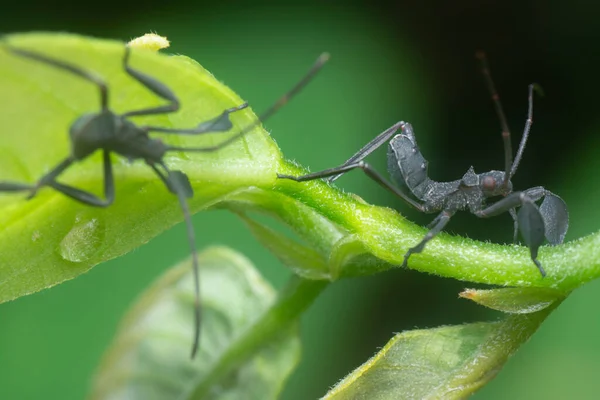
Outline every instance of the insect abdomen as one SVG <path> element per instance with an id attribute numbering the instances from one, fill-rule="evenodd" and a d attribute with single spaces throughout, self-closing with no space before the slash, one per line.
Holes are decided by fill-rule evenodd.
<path id="1" fill-rule="evenodd" d="M 405 185 L 416 197 L 422 199 L 430 181 L 427 175 L 428 162 L 424 158 L 419 149 L 412 135 L 403 133 L 394 137 L 390 142 L 388 149 L 388 170 L 394 180 L 400 185 Z"/>

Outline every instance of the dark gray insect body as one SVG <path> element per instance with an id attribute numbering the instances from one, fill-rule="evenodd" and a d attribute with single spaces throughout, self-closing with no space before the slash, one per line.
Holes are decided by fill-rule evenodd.
<path id="1" fill-rule="evenodd" d="M 168 101 L 165 105 L 118 114 L 108 108 L 108 88 L 105 82 L 94 74 L 75 66 L 39 53 L 14 47 L 6 43 L 0 42 L 1 46 L 14 55 L 30 59 L 55 68 L 63 70 L 86 80 L 97 86 L 100 93 L 101 111 L 94 113 L 88 113 L 77 118 L 70 128 L 71 154 L 58 164 L 34 184 L 0 181 L 0 192 L 29 192 L 27 199 L 34 197 L 39 189 L 48 186 L 75 200 L 91 206 L 107 207 L 114 202 L 115 196 L 113 172 L 110 154 L 115 153 L 131 160 L 142 160 L 154 171 L 170 192 L 177 196 L 184 215 L 191 252 L 195 283 L 195 325 L 194 340 L 191 354 L 193 359 L 199 346 L 200 319 L 200 294 L 197 253 L 195 245 L 195 237 L 186 198 L 193 198 L 193 191 L 188 178 L 184 172 L 169 169 L 162 159 L 168 151 L 214 152 L 230 144 L 258 126 L 284 105 L 311 80 L 329 58 L 327 53 L 322 54 L 306 75 L 288 92 L 273 105 L 254 123 L 214 146 L 197 148 L 169 146 L 159 139 L 150 138 L 149 133 L 196 135 L 229 131 L 233 126 L 229 118 L 230 114 L 248 107 L 247 103 L 227 109 L 216 117 L 189 129 L 168 128 L 153 126 L 138 126 L 128 119 L 133 116 L 155 115 L 176 112 L 180 107 L 178 98 L 168 87 L 156 79 L 129 67 L 130 48 L 126 46 L 123 61 L 123 68 L 130 76 L 156 95 Z M 61 174 L 75 162 L 83 160 L 99 150 L 103 151 L 104 198 L 100 198 L 92 193 L 61 183 L 56 180 Z"/>
<path id="2" fill-rule="evenodd" d="M 100 148 L 114 152 L 132 160 L 143 159 L 155 163 L 160 163 L 168 148 L 159 140 L 153 140 L 148 136 L 148 132 L 141 129 L 123 116 L 116 114 L 109 110 L 105 110 L 98 114 L 86 114 L 77 119 L 70 130 L 70 136 L 72 147 L 71 154 L 77 160 L 83 160 Z"/>
<path id="3" fill-rule="evenodd" d="M 404 257 L 403 267 L 406 265 L 411 254 L 421 252 L 429 241 L 442 230 L 457 211 L 466 210 L 481 218 L 492 217 L 508 211 L 514 220 L 514 238 L 515 242 L 519 230 L 530 251 L 531 258 L 543 277 L 546 273 L 537 258 L 538 250 L 546 238 L 553 245 L 562 243 L 568 228 L 568 215 L 567 206 L 561 198 L 540 186 L 521 191 L 513 192 L 513 186 L 510 180 L 516 171 L 525 147 L 532 122 L 534 85 L 529 85 L 529 106 L 528 117 L 521 142 L 513 163 L 509 129 L 483 54 L 477 54 L 483 65 L 484 76 L 501 122 L 505 153 L 505 171 L 493 171 L 477 174 L 471 166 L 461 179 L 449 182 L 437 182 L 428 177 L 428 164 L 419 149 L 412 127 L 409 123 L 399 122 L 383 132 L 357 152 L 341 166 L 297 177 L 279 174 L 278 178 L 295 180 L 300 182 L 328 177 L 328 181 L 332 182 L 350 170 L 360 168 L 372 179 L 404 200 L 419 211 L 426 213 L 440 212 L 428 226 L 430 230 L 416 246 L 409 249 Z M 388 170 L 396 186 L 392 185 L 368 164 L 362 160 L 388 140 Z M 488 205 L 488 200 L 502 195 L 502 199 Z M 542 199 L 543 203 L 539 207 L 534 203 Z M 516 207 L 520 207 L 518 214 Z"/>
<path id="4" fill-rule="evenodd" d="M 405 123 L 402 129 L 402 133 L 395 136 L 390 140 L 388 150 L 388 170 L 394 182 L 400 187 L 411 192 L 414 197 L 422 202 L 420 211 L 431 213 L 443 210 L 453 213 L 460 210 L 467 210 L 473 213 L 480 211 L 484 206 L 486 198 L 508 194 L 513 190 L 510 181 L 506 190 L 501 184 L 504 180 L 504 171 L 492 171 L 477 175 L 472 167 L 458 180 L 447 182 L 437 182 L 428 177 L 428 163 L 422 155 L 416 141 L 411 123 Z"/>

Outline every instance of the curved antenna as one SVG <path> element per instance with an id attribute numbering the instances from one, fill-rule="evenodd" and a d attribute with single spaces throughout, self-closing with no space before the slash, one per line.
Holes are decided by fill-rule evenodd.
<path id="1" fill-rule="evenodd" d="M 484 75 L 485 82 L 492 99 L 498 118 L 499 118 L 502 130 L 502 138 L 504 143 L 505 173 L 503 184 L 503 187 L 508 188 L 508 182 L 511 176 L 512 164 L 512 156 L 511 135 L 508 126 L 506 117 L 497 91 L 493 82 L 485 53 L 479 50 L 476 54 L 476 58 L 480 61 L 482 74 Z"/>
<path id="2" fill-rule="evenodd" d="M 533 109 L 533 93 L 534 89 L 540 93 L 542 93 L 540 85 L 535 84 L 529 84 L 528 105 L 528 115 L 520 144 L 511 169 L 510 175 L 511 179 L 514 174 L 515 174 L 521 160 L 526 144 L 528 137 L 533 121 L 532 117 Z"/>
<path id="3" fill-rule="evenodd" d="M 290 99 L 300 92 L 314 77 L 319 72 L 330 57 L 329 53 L 325 52 L 320 55 L 307 73 L 297 82 L 295 86 L 278 99 L 273 105 L 261 114 L 259 118 L 262 123 L 273 115 L 281 108 L 288 103 Z"/>
<path id="4" fill-rule="evenodd" d="M 212 152 L 220 149 L 237 140 L 260 125 L 266 120 L 275 114 L 280 109 L 288 103 L 290 99 L 300 92 L 314 77 L 322 68 L 331 56 L 325 52 L 320 55 L 307 73 L 291 89 L 282 96 L 270 107 L 260 115 L 256 122 L 247 126 L 231 137 L 216 145 L 202 148 L 175 147 L 169 146 L 166 151 L 180 151 L 203 152 Z"/>

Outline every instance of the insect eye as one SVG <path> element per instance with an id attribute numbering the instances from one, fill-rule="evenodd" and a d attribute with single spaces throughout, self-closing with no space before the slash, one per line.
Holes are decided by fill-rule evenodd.
<path id="1" fill-rule="evenodd" d="M 486 176 L 483 180 L 483 182 L 482 184 L 484 189 L 486 190 L 493 191 L 496 185 L 496 182 L 494 178 L 490 176 Z"/>

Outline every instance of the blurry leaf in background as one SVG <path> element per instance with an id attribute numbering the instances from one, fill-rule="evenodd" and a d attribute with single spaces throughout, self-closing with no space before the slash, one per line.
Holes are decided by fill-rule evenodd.
<path id="1" fill-rule="evenodd" d="M 194 291 L 190 259 L 170 269 L 143 293 L 124 318 L 115 339 L 105 355 L 94 381 L 90 399 L 145 399 L 180 399 L 195 386 L 212 374 L 229 347 L 250 328 L 275 300 L 275 291 L 263 280 L 249 260 L 233 250 L 222 247 L 207 248 L 198 255 L 201 275 L 202 312 L 201 346 L 194 361 L 189 356 L 193 327 Z M 256 349 L 245 362 L 210 382 L 210 391 L 206 399 L 275 399 L 300 358 L 300 343 L 297 333 L 297 324 L 293 324 L 263 347 Z"/>

